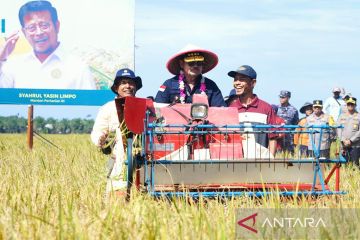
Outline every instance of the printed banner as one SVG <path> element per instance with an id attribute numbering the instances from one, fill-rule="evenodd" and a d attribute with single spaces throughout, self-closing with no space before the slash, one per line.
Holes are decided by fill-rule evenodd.
<path id="1" fill-rule="evenodd" d="M 59 105 L 101 105 L 115 96 L 110 89 L 113 82 L 116 71 L 122 68 L 134 68 L 134 0 L 114 1 L 110 0 L 64 1 L 57 0 L 41 1 L 34 1 L 14 0 L 1 5 L 0 12 L 1 25 L 0 40 L 0 104 L 36 104 Z M 67 98 L 64 96 L 72 96 L 76 94 L 74 98 Z"/>

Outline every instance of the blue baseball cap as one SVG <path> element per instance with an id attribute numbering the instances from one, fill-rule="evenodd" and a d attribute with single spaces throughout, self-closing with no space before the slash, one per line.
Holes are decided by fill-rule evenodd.
<path id="1" fill-rule="evenodd" d="M 280 98 L 285 97 L 286 97 L 290 98 L 291 96 L 291 92 L 286 90 L 281 90 L 279 96 Z"/>
<path id="2" fill-rule="evenodd" d="M 237 70 L 228 72 L 228 76 L 232 77 L 234 78 L 236 74 L 239 74 L 244 75 L 251 78 L 251 79 L 255 79 L 257 78 L 257 74 L 255 70 L 250 66 L 246 65 L 241 65 Z"/>
<path id="3" fill-rule="evenodd" d="M 111 87 L 111 90 L 116 94 L 117 94 L 116 87 L 119 82 L 120 81 L 125 78 L 130 79 L 134 81 L 136 86 L 136 91 L 142 88 L 142 81 L 140 77 L 136 76 L 134 72 L 130 69 L 128 68 L 124 68 L 117 71 L 113 84 Z"/>

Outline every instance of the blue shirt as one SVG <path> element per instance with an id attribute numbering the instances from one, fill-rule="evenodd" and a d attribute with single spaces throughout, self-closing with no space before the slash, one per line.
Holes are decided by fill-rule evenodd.
<path id="1" fill-rule="evenodd" d="M 299 114 L 297 109 L 291 105 L 289 104 L 288 106 L 284 107 L 283 107 L 280 105 L 277 106 L 278 108 L 276 112 L 276 114 L 280 117 L 285 120 L 285 124 L 288 125 L 297 125 L 299 120 Z"/>
<path id="2" fill-rule="evenodd" d="M 291 105 L 289 103 L 289 105 L 285 107 L 280 105 L 277 106 L 277 109 L 276 114 L 283 119 L 284 119 L 286 125 L 297 125 L 299 121 L 299 114 L 297 109 Z M 293 151 L 293 134 L 285 134 L 284 139 L 282 142 L 283 146 L 282 146 L 284 150 L 288 150 Z"/>
<path id="3" fill-rule="evenodd" d="M 160 88 L 155 98 L 155 102 L 162 103 L 173 103 L 175 100 L 180 98 L 180 92 L 178 80 L 178 75 L 170 79 L 166 80 Z M 209 105 L 211 107 L 221 107 L 226 105 L 221 92 L 215 82 L 205 77 L 206 93 L 208 97 Z M 201 78 L 203 76 L 199 76 L 196 84 L 191 91 L 189 85 L 185 83 L 185 93 L 186 95 L 185 99 L 185 103 L 192 103 L 192 98 L 193 94 L 201 94 L 200 88 Z"/>

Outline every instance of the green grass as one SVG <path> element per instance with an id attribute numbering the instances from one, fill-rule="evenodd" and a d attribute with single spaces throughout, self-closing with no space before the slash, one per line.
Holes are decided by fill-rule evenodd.
<path id="1" fill-rule="evenodd" d="M 190 199 L 153 199 L 146 194 L 134 193 L 128 203 L 118 197 L 112 197 L 106 205 L 103 200 L 106 170 L 105 165 L 107 159 L 91 143 L 88 135 L 47 135 L 46 137 L 63 150 L 58 150 L 35 138 L 33 151 L 29 151 L 26 146 L 26 135 L 18 135 L 2 134 L 0 140 L 0 239 L 153 239 L 233 239 L 235 235 L 235 208 L 308 208 L 312 207 L 341 208 L 355 208 L 359 207 L 360 185 L 360 173 L 349 166 L 342 169 L 341 189 L 349 193 L 339 198 L 333 197 L 320 197 L 316 200 L 309 201 L 302 199 L 280 199 L 277 195 L 260 199 L 243 197 L 234 199 L 210 200 L 200 199 L 197 203 Z M 359 222 L 348 218 L 344 224 L 351 226 Z M 355 236 L 359 236 L 359 227 L 353 227 Z"/>

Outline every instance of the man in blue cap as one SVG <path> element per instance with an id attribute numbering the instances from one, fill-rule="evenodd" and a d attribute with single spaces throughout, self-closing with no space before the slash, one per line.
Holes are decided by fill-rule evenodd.
<path id="1" fill-rule="evenodd" d="M 125 125 L 121 116 L 119 116 L 115 100 L 112 100 L 101 107 L 96 118 L 91 135 L 91 139 L 93 143 L 107 154 L 110 154 L 110 158 L 108 164 L 109 171 L 107 177 L 106 198 L 111 191 L 115 191 L 124 193 L 126 188 L 126 182 L 124 178 L 123 173 L 125 151 L 123 142 L 123 138 Z M 136 92 L 142 87 L 142 81 L 140 77 L 136 76 L 134 72 L 127 68 L 118 70 L 116 74 L 111 90 L 117 95 L 116 98 L 119 99 L 129 96 L 135 96 Z M 114 145 L 110 146 L 109 142 L 111 142 L 111 137 L 115 137 Z"/>
<path id="2" fill-rule="evenodd" d="M 276 107 L 278 107 L 276 113 L 278 116 L 285 120 L 285 125 L 297 125 L 299 120 L 299 114 L 297 109 L 289 103 L 289 99 L 291 98 L 291 92 L 286 90 L 281 90 L 279 96 L 280 100 L 280 104 Z M 280 141 L 281 150 L 284 151 L 288 151 L 288 153 L 294 153 L 294 149 L 293 136 L 292 134 L 285 134 L 283 141 Z"/>
<path id="3" fill-rule="evenodd" d="M 249 124 L 250 129 L 252 124 L 257 125 L 265 124 L 276 125 L 276 116 L 270 104 L 258 98 L 256 94 L 252 93 L 256 83 L 257 74 L 251 66 L 245 65 L 241 65 L 237 70 L 228 72 L 228 75 L 234 79 L 233 85 L 234 87 L 235 95 L 230 96 L 226 103 L 230 107 L 237 107 L 239 114 L 239 122 L 242 123 Z M 268 149 L 272 156 L 274 156 L 276 148 L 276 134 L 254 134 L 255 139 L 255 143 L 260 145 Z M 270 157 L 266 153 L 263 157 Z M 249 147 L 254 145 L 248 144 Z M 247 134 L 248 136 L 253 134 Z"/>

